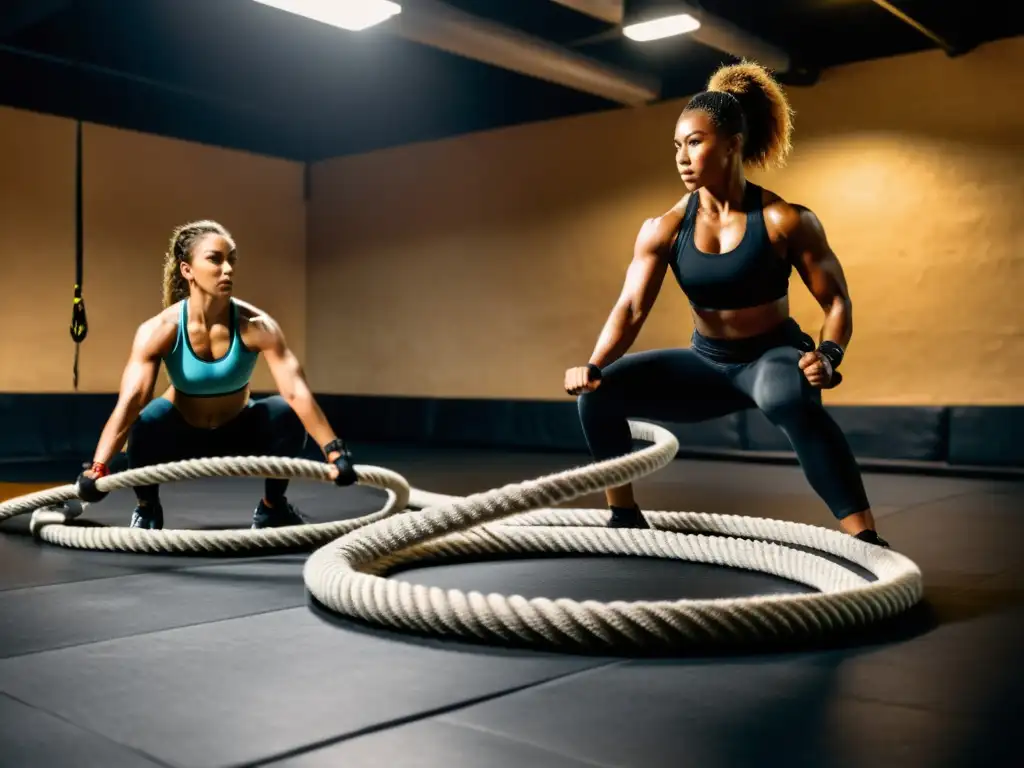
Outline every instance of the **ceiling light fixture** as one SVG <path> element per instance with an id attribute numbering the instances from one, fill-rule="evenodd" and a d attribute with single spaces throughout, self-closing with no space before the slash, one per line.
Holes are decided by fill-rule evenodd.
<path id="1" fill-rule="evenodd" d="M 390 0 L 254 0 L 256 2 L 333 26 L 353 31 L 360 31 L 381 23 L 401 12 L 401 5 Z"/>
<path id="2" fill-rule="evenodd" d="M 623 15 L 623 34 L 634 41 L 645 42 L 691 33 L 701 28 L 701 24 L 694 14 L 689 12 L 691 8 L 675 0 L 625 0 Z"/>
<path id="3" fill-rule="evenodd" d="M 645 42 L 693 32 L 700 28 L 700 23 L 692 16 L 688 14 L 675 15 L 629 25 L 623 28 L 623 35 L 635 41 Z"/>

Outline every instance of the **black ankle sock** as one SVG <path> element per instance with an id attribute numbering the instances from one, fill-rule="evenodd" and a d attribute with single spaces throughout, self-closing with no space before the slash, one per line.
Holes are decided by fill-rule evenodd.
<path id="1" fill-rule="evenodd" d="M 611 516 L 608 525 L 612 528 L 649 528 L 651 527 L 637 504 L 631 507 L 624 507 L 610 506 Z"/>
<path id="2" fill-rule="evenodd" d="M 265 486 L 264 499 L 275 507 L 285 504 L 285 495 L 289 482 L 287 479 L 269 478 L 265 482 Z"/>
<path id="3" fill-rule="evenodd" d="M 877 532 L 871 529 L 866 529 L 855 535 L 855 538 L 864 542 L 885 547 L 889 546 L 885 540 L 878 536 Z"/>
<path id="4" fill-rule="evenodd" d="M 638 505 L 634 505 L 631 507 L 626 507 L 610 506 L 611 515 L 614 522 L 627 522 L 637 520 L 641 517 L 641 512 Z"/>
<path id="5" fill-rule="evenodd" d="M 148 509 L 156 508 L 160 505 L 159 494 L 159 490 L 158 486 L 144 486 L 135 489 L 138 505 Z"/>

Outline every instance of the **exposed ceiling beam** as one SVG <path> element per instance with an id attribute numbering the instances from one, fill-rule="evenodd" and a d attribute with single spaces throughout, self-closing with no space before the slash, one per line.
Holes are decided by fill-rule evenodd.
<path id="1" fill-rule="evenodd" d="M 704 45 L 714 48 L 734 57 L 752 59 L 777 72 L 784 73 L 790 70 L 793 65 L 790 55 L 779 47 L 765 41 L 722 18 L 709 13 L 682 0 L 672 0 L 668 4 L 679 13 L 688 13 L 701 23 L 701 27 L 685 36 Z M 624 19 L 624 0 L 551 0 L 559 4 L 611 24 L 622 27 Z"/>
<path id="2" fill-rule="evenodd" d="M 684 11 L 695 17 L 702 25 L 689 36 L 700 43 L 721 51 L 736 58 L 753 60 L 781 74 L 789 71 L 793 63 L 788 52 L 746 31 L 729 21 L 683 3 L 680 5 L 688 10 Z"/>
<path id="3" fill-rule="evenodd" d="M 550 42 L 472 15 L 436 0 L 404 0 L 401 13 L 389 21 L 386 28 L 403 38 L 505 69 L 596 95 L 617 103 L 633 106 L 649 103 L 660 96 L 660 82 L 653 77 L 616 68 Z"/>
<path id="4" fill-rule="evenodd" d="M 966 46 L 957 41 L 953 41 L 941 35 L 911 16 L 906 12 L 887 0 L 872 0 L 874 4 L 884 9 L 928 38 L 945 51 L 951 57 L 966 53 L 972 46 Z"/>
<path id="5" fill-rule="evenodd" d="M 623 18 L 623 0 L 554 0 L 552 1 L 578 12 L 606 22 L 610 24 L 621 25 Z"/>

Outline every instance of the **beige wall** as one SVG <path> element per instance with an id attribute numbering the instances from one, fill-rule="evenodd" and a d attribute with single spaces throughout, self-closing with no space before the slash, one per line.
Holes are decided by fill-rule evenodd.
<path id="1" fill-rule="evenodd" d="M 0 305 L 0 391 L 52 391 L 72 388 L 73 343 L 69 337 L 74 279 L 75 226 L 74 221 L 74 179 L 75 131 L 73 122 L 28 112 L 0 108 L 0 274 L 2 278 Z"/>
<path id="2" fill-rule="evenodd" d="M 79 391 L 116 392 L 136 326 L 161 309 L 162 258 L 172 227 L 189 219 L 214 217 L 230 229 L 239 243 L 236 294 L 273 314 L 283 326 L 290 343 L 303 360 L 306 354 L 305 259 L 305 211 L 302 164 L 89 124 L 83 130 L 83 197 L 85 294 L 90 332 L 81 349 Z M 0 240 L 4 273 L 4 299 L 0 304 L 0 361 L 0 391 L 71 392 L 74 345 L 69 336 L 74 269 L 74 122 L 5 108 L 0 111 L 0 160 L 3 164 Z M 265 364 L 261 360 L 253 383 L 257 389 L 274 388 Z"/>
<path id="3" fill-rule="evenodd" d="M 171 227 L 189 218 L 214 217 L 232 229 L 240 244 L 238 294 L 279 318 L 318 392 L 558 399 L 563 368 L 586 359 L 620 285 L 642 219 L 666 209 L 683 191 L 672 168 L 671 130 L 682 101 L 499 130 L 324 162 L 313 168 L 313 198 L 303 203 L 302 167 L 296 163 L 93 125 L 85 126 L 85 286 L 91 332 L 82 349 L 80 390 L 115 392 L 135 326 L 160 308 L 161 259 Z M 819 212 L 849 275 L 856 307 L 856 337 L 845 365 L 847 384 L 827 396 L 830 402 L 894 404 L 1021 403 L 1024 372 L 1024 317 L 1018 301 L 1024 281 L 1024 112 L 1012 95 L 1024 92 L 1024 38 L 986 46 L 955 60 L 934 52 L 831 70 L 816 87 L 790 91 L 797 114 L 796 150 L 788 168 L 756 179 Z M 0 311 L 0 391 L 70 392 L 73 345 L 68 335 L 74 270 L 74 122 L 0 107 L 0 242 L 4 287 Z M 670 279 L 636 349 L 685 344 L 691 329 L 686 303 Z M 793 311 L 803 326 L 816 333 L 821 315 L 794 276 Z M 260 389 L 274 388 L 263 362 L 253 383 Z"/>
<path id="4" fill-rule="evenodd" d="M 314 167 L 308 234 L 309 369 L 317 391 L 393 395 L 560 399 L 563 369 L 587 359 L 628 264 L 633 240 L 643 219 L 667 209 L 683 192 L 672 164 L 671 131 L 682 101 L 645 108 L 587 115 L 327 161 Z M 1024 110 L 1013 95 L 1024 93 L 1024 38 L 987 45 L 960 59 L 927 53 L 849 66 L 829 72 L 816 87 L 790 91 L 797 114 L 796 150 L 787 169 L 754 178 L 792 200 L 809 205 L 820 215 L 850 280 L 856 310 L 855 338 L 844 367 L 848 382 L 826 396 L 834 404 L 1024 403 L 1024 314 L 1019 309 L 1024 280 Z M 686 344 L 692 327 L 686 303 L 670 278 L 635 349 Z M 802 325 L 816 335 L 821 313 L 794 275 L 793 312 Z"/>

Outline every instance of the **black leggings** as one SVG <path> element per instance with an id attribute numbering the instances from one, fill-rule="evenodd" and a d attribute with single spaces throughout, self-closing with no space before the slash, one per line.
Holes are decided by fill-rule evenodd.
<path id="1" fill-rule="evenodd" d="M 307 436 L 304 426 L 286 401 L 280 395 L 251 401 L 230 421 L 214 429 L 197 428 L 187 423 L 171 402 L 163 398 L 155 398 L 143 410 L 133 425 L 128 438 L 127 453 L 129 467 L 134 468 L 174 461 L 217 456 L 268 456 L 299 457 L 305 447 Z M 266 498 L 272 502 L 283 498 L 289 483 L 287 479 L 267 478 L 265 482 Z M 136 495 L 140 501 L 155 503 L 158 499 L 158 485 L 135 487 Z"/>
<path id="2" fill-rule="evenodd" d="M 597 461 L 631 452 L 632 440 L 627 421 L 632 418 L 681 423 L 705 421 L 746 409 L 758 408 L 787 436 L 810 484 L 838 520 L 870 508 L 856 461 L 843 433 L 822 406 L 820 390 L 812 388 L 797 364 L 805 349 L 814 343 L 791 319 L 769 333 L 754 338 L 731 341 L 709 339 L 694 332 L 691 348 L 647 351 L 626 355 L 605 368 L 599 388 L 578 398 L 579 415 L 590 452 Z"/>

